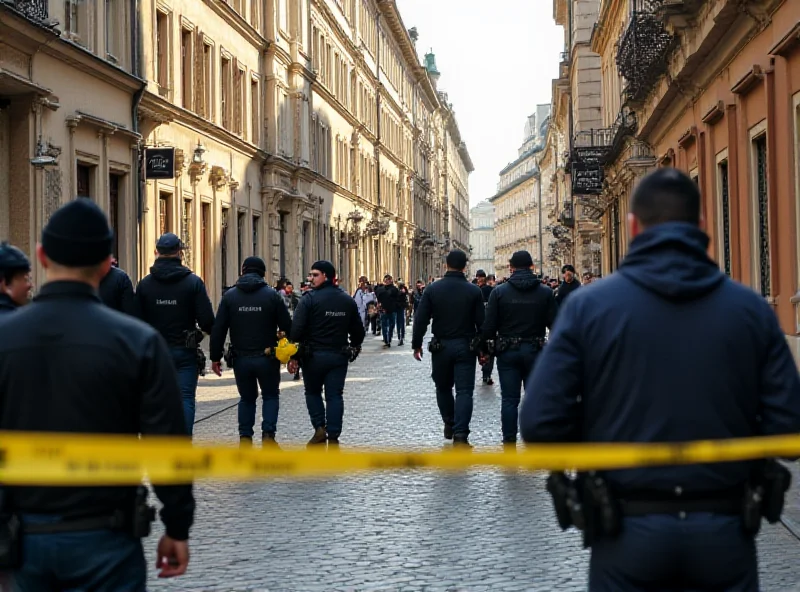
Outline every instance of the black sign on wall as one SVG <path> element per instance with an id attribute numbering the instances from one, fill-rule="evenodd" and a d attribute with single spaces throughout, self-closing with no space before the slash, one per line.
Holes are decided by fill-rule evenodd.
<path id="1" fill-rule="evenodd" d="M 175 147 L 167 147 L 165 148 L 147 148 L 145 151 L 145 179 L 173 179 L 175 166 Z"/>
<path id="2" fill-rule="evenodd" d="M 575 195 L 599 195 L 603 191 L 604 172 L 602 167 L 598 164 L 574 163 L 572 166 L 572 193 Z"/>
<path id="3" fill-rule="evenodd" d="M 574 147 L 574 159 L 576 162 L 588 164 L 601 164 L 606 158 L 608 151 L 607 147 Z"/>

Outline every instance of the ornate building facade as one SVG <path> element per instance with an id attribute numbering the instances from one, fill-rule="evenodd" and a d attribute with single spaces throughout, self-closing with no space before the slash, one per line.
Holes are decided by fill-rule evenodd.
<path id="1" fill-rule="evenodd" d="M 530 251 L 538 270 L 541 266 L 541 257 L 544 248 L 539 238 L 543 233 L 543 220 L 540 216 L 539 204 L 541 200 L 539 159 L 543 149 L 550 118 L 550 105 L 537 105 L 536 112 L 529 116 L 525 126 L 523 143 L 518 150 L 518 156 L 501 171 L 496 194 L 488 200 L 495 208 L 495 273 L 499 276 L 509 276 L 509 260 L 514 251 L 523 249 Z"/>
<path id="2" fill-rule="evenodd" d="M 145 84 L 136 74 L 138 68 L 136 48 L 137 15 L 130 12 L 131 3 L 123 0 L 7 0 L 0 3 L 0 239 L 7 239 L 31 255 L 51 212 L 75 196 L 90 197 L 105 209 L 116 232 L 114 251 L 123 267 L 136 268 L 138 201 L 138 148 L 140 137 L 132 106 Z M 33 266 L 34 283 L 40 286 L 45 277 L 37 264 Z"/>
<path id="3" fill-rule="evenodd" d="M 471 256 L 470 261 L 470 271 L 473 273 L 479 269 L 483 270 L 488 274 L 495 273 L 495 261 L 494 257 L 495 239 L 495 207 L 488 201 L 483 201 L 470 210 L 470 231 L 469 240 Z"/>
<path id="4" fill-rule="evenodd" d="M 746 1 L 722 0 L 684 0 L 680 2 L 603 0 L 599 26 L 591 40 L 603 63 L 604 119 L 610 138 L 604 159 L 605 179 L 601 200 L 604 211 L 606 265 L 614 269 L 628 248 L 625 221 L 630 195 L 638 179 L 655 167 L 673 166 L 682 169 L 699 184 L 702 196 L 702 214 L 711 239 L 710 252 L 725 273 L 756 290 L 773 306 L 796 354 L 800 351 L 800 217 L 800 157 L 800 4 L 787 0 Z"/>

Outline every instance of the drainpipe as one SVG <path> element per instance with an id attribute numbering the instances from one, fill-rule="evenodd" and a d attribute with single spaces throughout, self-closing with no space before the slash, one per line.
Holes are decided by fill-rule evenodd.
<path id="1" fill-rule="evenodd" d="M 141 146 L 138 151 L 138 157 L 132 172 L 136 188 L 137 204 L 137 233 L 138 239 L 134 248 L 134 258 L 137 262 L 137 278 L 138 280 L 143 263 L 140 259 L 142 254 L 142 249 L 138 248 L 143 244 L 144 237 L 142 220 L 144 209 L 144 181 L 141 171 Z M 140 33 L 139 0 L 130 0 L 131 9 L 134 21 L 132 29 L 131 44 L 132 73 L 142 79 L 141 72 Z M 139 133 L 139 124 L 138 119 L 140 103 L 147 86 L 146 81 L 142 80 L 142 85 L 133 96 L 132 105 L 132 129 L 134 133 Z"/>

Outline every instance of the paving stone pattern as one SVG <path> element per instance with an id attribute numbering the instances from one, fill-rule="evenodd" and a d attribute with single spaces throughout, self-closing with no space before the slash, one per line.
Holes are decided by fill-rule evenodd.
<path id="1" fill-rule="evenodd" d="M 383 592 L 576 591 L 586 589 L 587 555 L 576 532 L 561 533 L 556 524 L 542 475 L 513 470 L 478 469 L 457 473 L 426 471 L 376 473 L 330 479 L 244 483 L 206 482 L 195 487 L 199 507 L 191 541 L 192 558 L 188 575 L 172 580 L 159 580 L 151 572 L 150 591 L 301 592 L 332 591 Z M 408 345 L 381 350 L 381 340 L 368 335 L 363 354 L 350 368 L 345 395 L 345 422 L 341 447 L 368 447 L 416 449 L 446 447 L 430 378 L 429 355 L 417 364 Z M 230 370 L 221 377 L 201 378 L 197 419 L 215 415 L 195 425 L 195 441 L 238 442 L 235 402 L 239 399 Z M 800 591 L 800 543 L 781 526 L 764 528 L 759 539 L 763 591 Z M 301 384 L 283 373 L 278 439 L 285 447 L 303 445 L 311 433 Z M 483 387 L 477 379 L 471 441 L 480 448 L 499 448 L 500 386 Z M 154 563 L 156 535 L 145 544 L 148 564 Z"/>

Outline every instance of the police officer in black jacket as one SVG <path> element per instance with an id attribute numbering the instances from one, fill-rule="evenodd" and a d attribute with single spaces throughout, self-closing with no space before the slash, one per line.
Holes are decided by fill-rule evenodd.
<path id="1" fill-rule="evenodd" d="M 136 305 L 133 286 L 131 281 L 127 273 L 117 267 L 115 262 L 111 267 L 107 275 L 101 280 L 99 288 L 99 295 L 104 304 L 120 312 L 133 316 L 139 316 Z"/>
<path id="2" fill-rule="evenodd" d="M 293 317 L 290 340 L 303 346 L 303 374 L 306 402 L 311 422 L 315 432 L 308 445 L 322 444 L 327 440 L 330 445 L 338 445 L 343 423 L 343 392 L 349 362 L 354 361 L 360 351 L 365 335 L 365 330 L 355 302 L 350 295 L 334 286 L 335 268 L 329 261 L 318 261 L 311 266 L 310 279 L 313 288 L 300 300 Z M 297 372 L 297 362 L 293 360 L 289 365 L 289 372 Z M 325 393 L 325 404 L 322 399 L 323 386 Z"/>
<path id="3" fill-rule="evenodd" d="M 279 406 L 280 362 L 273 356 L 267 356 L 266 350 L 277 345 L 277 334 L 279 330 L 288 334 L 291 328 L 291 319 L 283 298 L 265 282 L 266 265 L 259 257 L 248 257 L 243 263 L 241 276 L 233 288 L 227 291 L 220 302 L 210 342 L 210 355 L 214 372 L 221 377 L 221 363 L 225 338 L 230 328 L 234 375 L 240 397 L 238 416 L 240 443 L 246 446 L 252 446 L 256 413 L 256 403 L 260 385 L 263 405 L 262 446 L 274 445 Z"/>
<path id="4" fill-rule="evenodd" d="M 0 429 L 35 432 L 81 432 L 101 434 L 185 435 L 185 427 L 176 373 L 161 335 L 143 322 L 104 307 L 97 295 L 98 284 L 110 266 L 112 232 L 102 211 L 90 200 L 77 199 L 57 210 L 46 225 L 36 254 L 49 279 L 31 304 L 5 320 L 0 345 Z M 140 540 L 149 528 L 149 518 L 134 521 L 134 515 L 146 515 L 143 488 L 120 486 L 6 487 L 4 514 L 20 515 L 23 524 L 21 564 L 11 573 L 13 591 L 81 590 L 145 592 L 147 572 Z M 160 514 L 167 531 L 158 545 L 157 562 L 162 578 L 184 574 L 189 561 L 188 538 L 195 507 L 191 485 L 154 487 L 164 506 Z"/>
<path id="5" fill-rule="evenodd" d="M 437 403 L 444 423 L 444 438 L 454 440 L 454 444 L 468 446 L 469 426 L 473 409 L 473 397 L 477 356 L 476 337 L 479 337 L 485 314 L 483 297 L 480 289 L 466 279 L 464 272 L 467 264 L 467 256 L 462 250 L 451 250 L 446 259 L 447 271 L 442 279 L 425 287 L 420 304 L 414 316 L 412 344 L 415 359 L 421 362 L 423 340 L 429 323 L 433 320 L 432 330 L 433 336 L 428 348 L 432 353 L 432 377 L 436 386 Z M 452 394 L 454 384 L 456 392 L 455 401 Z"/>
<path id="6" fill-rule="evenodd" d="M 15 310 L 27 303 L 32 284 L 30 278 L 31 266 L 29 260 L 21 250 L 3 241 L 0 245 L 0 317 Z"/>
<path id="7" fill-rule="evenodd" d="M 709 236 L 700 229 L 701 194 L 695 182 L 675 168 L 661 168 L 643 179 L 633 193 L 628 220 L 631 247 L 616 273 L 571 294 L 536 365 L 520 409 L 520 431 L 526 442 L 677 442 L 799 433 L 800 429 L 800 377 L 775 313 L 761 295 L 729 279 L 708 255 Z M 609 471 L 585 481 L 584 514 L 589 512 L 591 556 L 589 582 L 590 591 L 689 590 L 759 591 L 755 536 L 765 504 L 783 496 L 777 464 L 744 461 Z M 754 486 L 766 488 L 756 497 Z"/>
<path id="8" fill-rule="evenodd" d="M 198 338 L 196 329 L 198 325 L 203 332 L 210 335 L 214 322 L 214 312 L 205 286 L 201 278 L 191 272 L 181 261 L 183 244 L 174 233 L 166 233 L 159 238 L 156 247 L 157 258 L 148 275 L 139 282 L 136 292 L 137 305 L 143 320 L 157 329 L 166 340 L 179 377 L 188 433 L 192 435 L 195 413 L 196 388 L 198 380 L 197 351 L 202 335 Z"/>
<path id="9" fill-rule="evenodd" d="M 511 275 L 508 281 L 492 290 L 486 309 L 486 318 L 482 329 L 483 341 L 493 340 L 501 388 L 501 420 L 503 443 L 512 447 L 516 445 L 518 424 L 518 411 L 523 383 L 527 387 L 529 378 L 538 354 L 543 347 L 546 329 L 551 327 L 555 318 L 557 307 L 552 290 L 544 286 L 532 270 L 533 260 L 528 251 L 516 251 L 509 261 Z"/>

